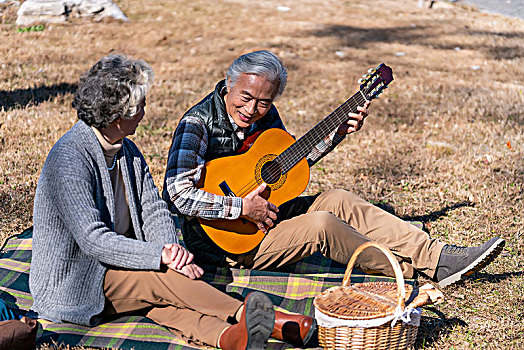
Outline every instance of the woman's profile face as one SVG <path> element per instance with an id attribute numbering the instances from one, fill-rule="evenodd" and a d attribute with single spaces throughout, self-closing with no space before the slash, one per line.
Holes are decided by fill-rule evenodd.
<path id="1" fill-rule="evenodd" d="M 145 115 L 145 109 L 146 103 L 145 98 L 139 103 L 137 113 L 130 119 L 126 119 L 120 118 L 113 122 L 117 125 L 115 125 L 118 129 L 122 135 L 122 138 L 134 134 L 138 125 Z"/>

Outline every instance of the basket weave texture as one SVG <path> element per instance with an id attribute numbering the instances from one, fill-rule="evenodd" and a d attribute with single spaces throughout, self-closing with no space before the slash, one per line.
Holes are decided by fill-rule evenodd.
<path id="1" fill-rule="evenodd" d="M 348 264 L 342 286 L 330 288 L 316 297 L 313 303 L 316 309 L 327 316 L 342 320 L 354 321 L 363 320 L 373 320 L 395 315 L 396 311 L 406 309 L 406 302 L 413 290 L 412 286 L 406 285 L 398 262 L 389 249 L 377 242 L 368 242 L 358 247 Z M 419 327 L 399 320 L 393 324 L 389 321 L 381 325 L 364 327 L 346 326 L 326 327 L 319 324 L 318 329 L 319 344 L 325 349 L 405 349 L 410 348 L 414 345 Z M 350 276 L 357 257 L 363 250 L 370 247 L 375 247 L 381 250 L 387 257 L 395 272 L 396 283 L 390 282 L 373 282 L 350 284 Z"/>
<path id="2" fill-rule="evenodd" d="M 319 327 L 318 336 L 320 345 L 325 349 L 349 349 L 353 350 L 366 349 L 408 349 L 413 347 L 417 336 L 418 326 L 408 325 L 403 322 L 397 322 L 392 328 L 390 323 L 383 324 L 382 326 L 370 328 L 352 327 L 337 327 L 333 328 Z"/>

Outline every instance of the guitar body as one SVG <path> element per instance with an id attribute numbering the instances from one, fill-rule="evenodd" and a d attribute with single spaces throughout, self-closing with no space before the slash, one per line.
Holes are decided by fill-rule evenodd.
<path id="1" fill-rule="evenodd" d="M 268 129 L 261 134 L 245 154 L 237 155 L 215 159 L 205 164 L 204 182 L 202 187 L 204 191 L 220 195 L 233 195 L 239 197 L 244 197 L 264 182 L 268 184 L 269 190 L 264 193 L 264 198 L 277 206 L 300 195 L 306 188 L 310 178 L 309 166 L 305 157 L 285 174 L 281 174 L 279 165 L 272 161 L 295 142 L 294 138 L 283 129 Z M 201 226 L 214 243 L 224 250 L 234 254 L 239 254 L 247 252 L 256 247 L 265 236 L 256 225 L 244 219 L 228 220 L 209 220 L 198 218 Z M 232 193 L 228 194 L 229 189 Z"/>

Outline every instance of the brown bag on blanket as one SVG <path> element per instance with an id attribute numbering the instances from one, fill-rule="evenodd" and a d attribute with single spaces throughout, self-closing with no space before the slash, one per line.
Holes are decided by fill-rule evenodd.
<path id="1" fill-rule="evenodd" d="M 9 350 L 13 349 L 22 350 L 29 350 L 35 348 L 35 343 L 38 327 L 38 321 L 23 316 L 21 320 L 11 319 L 13 320 L 0 321 L 0 350 Z"/>

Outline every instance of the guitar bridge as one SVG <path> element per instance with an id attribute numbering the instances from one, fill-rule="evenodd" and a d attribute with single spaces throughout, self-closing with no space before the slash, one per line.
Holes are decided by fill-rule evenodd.
<path id="1" fill-rule="evenodd" d="M 224 181 L 219 184 L 220 189 L 221 189 L 225 196 L 233 197 L 237 197 L 235 193 L 232 191 L 226 182 L 227 181 Z"/>
<path id="2" fill-rule="evenodd" d="M 235 193 L 233 192 L 225 181 L 224 181 L 219 184 L 220 189 L 221 189 L 225 196 L 233 197 L 237 197 Z M 241 219 L 241 220 L 243 224 L 247 224 L 248 221 L 246 219 L 242 218 Z"/>

